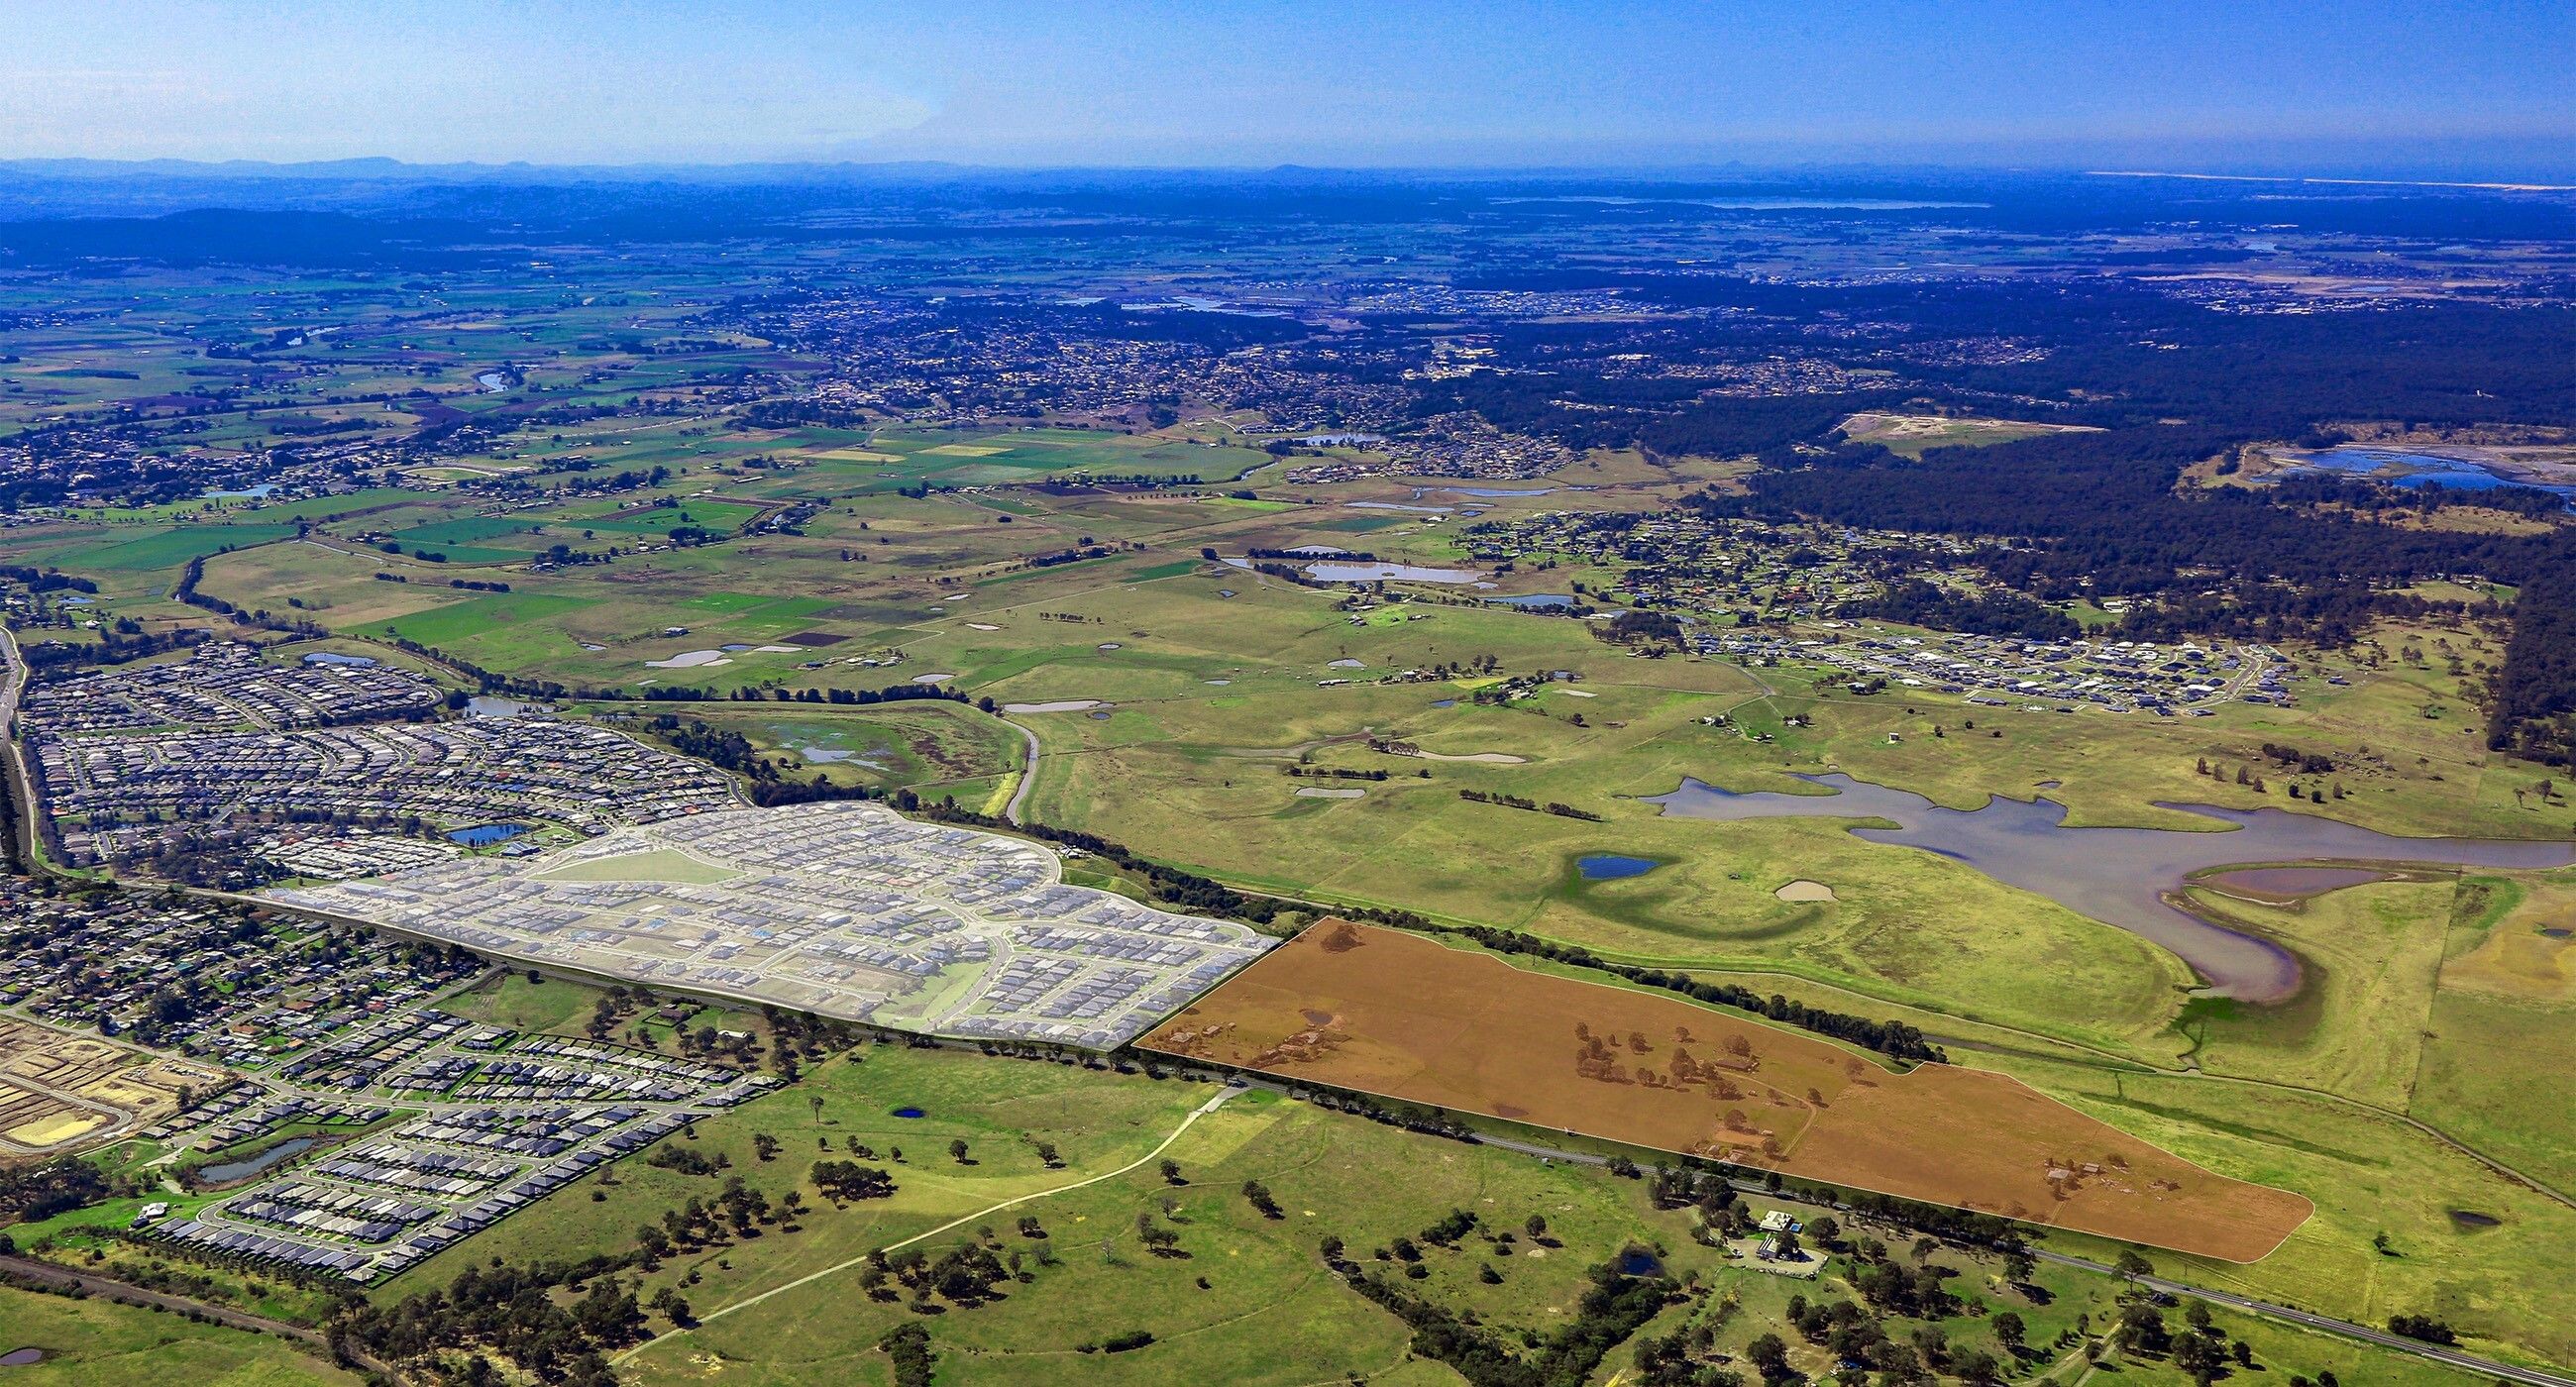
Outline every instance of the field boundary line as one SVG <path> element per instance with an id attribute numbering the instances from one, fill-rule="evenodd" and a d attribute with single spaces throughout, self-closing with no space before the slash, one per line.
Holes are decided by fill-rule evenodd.
<path id="1" fill-rule="evenodd" d="M 1076 1182 L 1004 1200 L 902 1240 L 879 1247 L 742 1300 L 736 1301 L 699 1318 L 694 1326 L 646 1341 L 611 1361 L 620 1366 L 650 1348 L 672 1340 L 714 1320 L 752 1306 L 780 1294 L 847 1271 L 880 1254 L 894 1252 L 1020 1205 L 1073 1191 L 1123 1176 L 1158 1158 L 1199 1120 L 1245 1090 L 1223 1085 L 1209 1099 L 1189 1112 L 1175 1129 L 1154 1148 L 1127 1165 Z"/>
<path id="2" fill-rule="evenodd" d="M 2167 1068 L 2142 1059 L 2120 1056 L 2085 1042 L 2073 1041 L 2006 1023 L 1965 1016 L 1949 1018 L 2030 1040 L 2102 1056 L 2098 1063 L 2060 1057 L 2049 1061 L 2155 1078 L 2197 1079 L 2264 1088 L 2345 1106 L 2402 1124 L 2481 1165 L 2495 1175 L 2565 1207 L 2576 1208 L 2576 1197 L 2404 1112 L 2351 1096 L 2274 1079 L 2219 1073 L 2196 1067 Z M 1593 952 L 1596 957 L 1622 965 L 1790 978 L 1841 992 L 1873 1004 L 1944 1017 L 1909 1003 L 1881 997 L 1791 970 L 1658 960 L 1648 956 Z M 1337 892 L 1310 890 L 1303 899 L 1272 891 L 1235 886 L 1222 874 L 1204 873 L 1238 891 L 1305 904 L 1382 908 L 1382 903 Z M 1416 912 L 1436 921 L 1493 928 L 1489 923 L 1436 911 Z M 1341 902 L 1314 899 L 1318 895 L 1343 895 Z M 1630 982 L 1632 990 L 1652 991 Z M 1549 943 L 1567 942 L 1542 935 Z M 1948 1037 L 1965 1045 L 1967 1038 Z"/>

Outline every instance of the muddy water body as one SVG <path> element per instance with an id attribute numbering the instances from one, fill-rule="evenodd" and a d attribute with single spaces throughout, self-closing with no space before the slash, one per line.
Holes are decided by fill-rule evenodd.
<path id="1" fill-rule="evenodd" d="M 2065 806 L 2044 798 L 2028 802 L 1999 798 L 1972 812 L 1942 807 L 1919 795 L 1835 774 L 1804 777 L 1827 794 L 1731 793 L 1690 778 L 1670 794 L 1647 798 L 1670 816 L 1722 821 L 1791 817 L 1886 820 L 1894 828 L 1856 827 L 1851 831 L 1869 841 L 1920 848 L 1959 860 L 2006 884 L 2043 895 L 2095 920 L 2132 931 L 2173 952 L 2201 975 L 2211 994 L 2267 1003 L 2296 993 L 2300 973 L 2296 958 L 2272 943 L 2211 924 L 2166 903 L 2188 876 L 2235 864 L 2302 862 L 2419 864 L 2532 869 L 2556 868 L 2576 861 L 2576 844 L 2561 842 L 2393 837 L 2332 820 L 2274 809 L 2243 811 L 2191 804 L 2159 804 L 2225 824 L 2208 832 L 2113 827 L 2067 828 Z"/>
<path id="2" fill-rule="evenodd" d="M 196 1173 L 209 1184 L 221 1184 L 249 1178 L 302 1153 L 316 1144 L 319 1138 L 307 1136 L 292 1138 L 248 1157 L 217 1165 L 201 1167 Z"/>
<path id="3" fill-rule="evenodd" d="M 2266 896 L 2303 897 L 2388 879 L 2389 873 L 2368 868 L 2342 867 L 2265 867 L 2226 872 L 2205 879 L 2203 884 Z"/>

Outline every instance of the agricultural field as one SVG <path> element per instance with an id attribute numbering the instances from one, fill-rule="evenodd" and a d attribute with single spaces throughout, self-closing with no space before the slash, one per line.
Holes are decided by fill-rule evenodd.
<path id="1" fill-rule="evenodd" d="M 1330 921 L 1319 924 L 1190 1007 L 1142 1042 L 1150 1049 L 1364 1093 L 1985 1212 L 2238 1262 L 2260 1261 L 2311 1214 L 2297 1194 L 2220 1179 L 2006 1079 L 1940 1064 L 1900 1073 L 1822 1041 L 1674 1000 L 1512 969 L 1506 962 L 1401 933 Z"/>

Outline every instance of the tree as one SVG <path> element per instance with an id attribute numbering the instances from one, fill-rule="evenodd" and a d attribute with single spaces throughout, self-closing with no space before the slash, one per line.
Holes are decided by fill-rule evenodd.
<path id="1" fill-rule="evenodd" d="M 1168 1157 L 1159 1162 L 1158 1168 L 1162 1179 L 1168 1184 L 1179 1185 L 1186 1183 L 1181 1168 L 1177 1162 Z"/>
<path id="2" fill-rule="evenodd" d="M 2154 1267 L 2147 1259 L 2132 1248 L 2121 1252 L 2114 1265 L 2114 1269 L 2121 1279 L 2133 1281 L 2141 1277 L 2149 1276 L 2154 1273 Z"/>
<path id="3" fill-rule="evenodd" d="M 2017 1355 L 2021 1349 L 2027 1332 L 2025 1322 L 2016 1312 L 2005 1310 L 1989 1316 L 1989 1326 L 1997 1341 L 2009 1352 Z"/>
<path id="4" fill-rule="evenodd" d="M 2439 1345 L 2449 1345 L 2457 1342 L 2456 1333 L 2442 1320 L 2429 1315 L 2399 1314 L 2389 1320 L 2389 1332 Z"/>
<path id="5" fill-rule="evenodd" d="M 951 1140 L 948 1147 L 949 1153 L 955 1162 L 962 1165 L 968 1163 L 970 1146 L 963 1138 Z"/>
<path id="6" fill-rule="evenodd" d="M 2177 1369 L 2187 1374 L 2202 1387 L 2214 1381 L 2225 1368 L 2225 1356 L 2216 1343 L 2203 1335 L 2194 1334 L 2185 1336 L 2174 1345 L 2171 1360 Z"/>
<path id="7" fill-rule="evenodd" d="M 1249 1203 L 1268 1219 L 1275 1220 L 1284 1218 L 1284 1213 L 1266 1187 L 1256 1180 L 1249 1180 L 1242 1186 L 1242 1193 Z"/>
<path id="8" fill-rule="evenodd" d="M 2139 1351 L 2151 1354 L 2166 1352 L 2172 1345 L 2172 1337 L 2161 1312 L 2152 1302 L 2138 1298 L 2124 1308 L 2118 1333 L 2123 1342 Z"/>

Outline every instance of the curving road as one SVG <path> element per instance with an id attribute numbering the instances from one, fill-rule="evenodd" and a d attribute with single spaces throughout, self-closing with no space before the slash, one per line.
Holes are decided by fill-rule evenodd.
<path id="1" fill-rule="evenodd" d="M 1005 820 L 1016 826 L 1022 824 L 1024 805 L 1034 785 L 1041 749 L 1039 739 L 1032 729 L 996 713 L 997 718 L 1018 731 L 1025 741 L 1025 764 L 1018 784 L 1004 811 Z"/>

